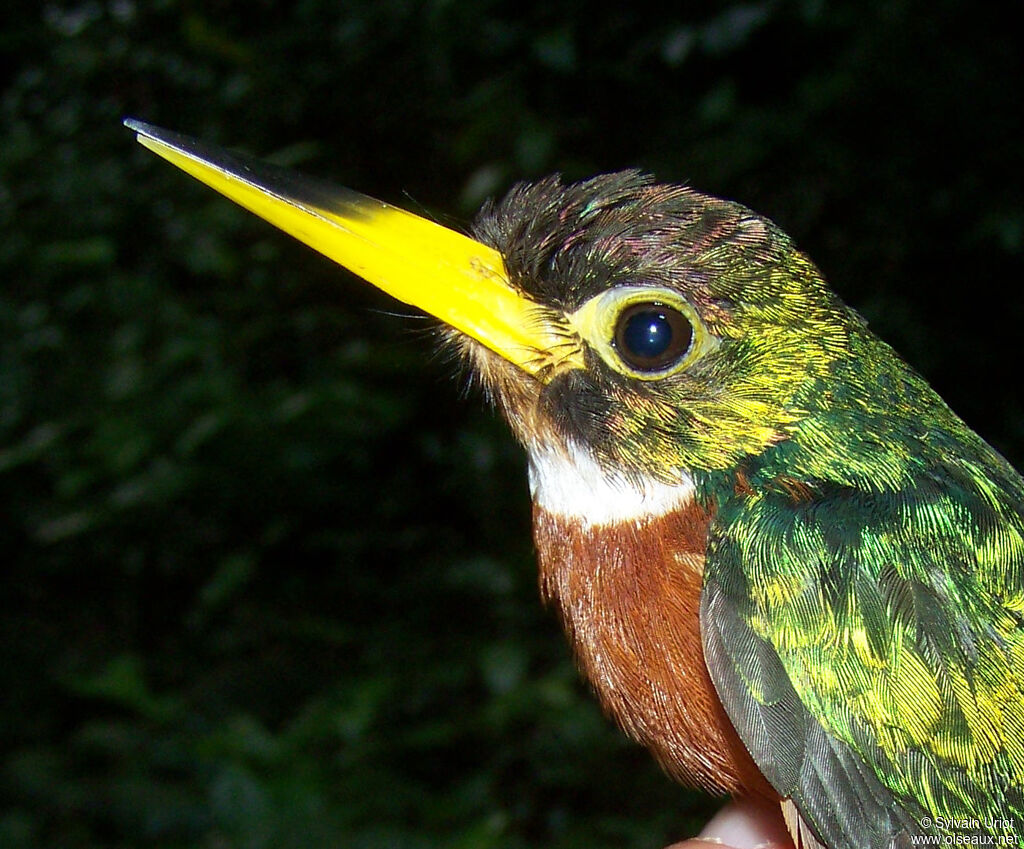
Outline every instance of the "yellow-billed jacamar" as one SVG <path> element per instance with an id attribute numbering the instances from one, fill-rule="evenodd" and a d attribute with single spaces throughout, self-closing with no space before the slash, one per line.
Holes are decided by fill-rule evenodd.
<path id="1" fill-rule="evenodd" d="M 131 120 L 143 145 L 395 296 L 443 320 L 445 342 L 459 351 L 528 452 L 542 595 L 558 610 L 579 662 L 607 712 L 677 779 L 718 792 L 778 802 L 796 840 L 833 849 L 989 842 L 1019 845 L 1024 804 L 1024 481 L 1003 459 L 957 417 L 922 379 L 829 290 L 817 270 L 775 225 L 743 207 L 624 171 L 565 186 L 557 177 L 519 186 L 480 213 L 470 238 L 394 207 Z"/>

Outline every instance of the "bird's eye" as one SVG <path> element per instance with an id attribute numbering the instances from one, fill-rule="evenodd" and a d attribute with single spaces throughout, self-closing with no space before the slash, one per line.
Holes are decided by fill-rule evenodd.
<path id="1" fill-rule="evenodd" d="M 718 345 L 718 339 L 709 332 L 696 309 L 677 290 L 650 285 L 618 285 L 599 292 L 566 316 L 569 325 L 610 368 L 632 379 L 644 381 L 659 381 L 686 369 Z"/>
<path id="2" fill-rule="evenodd" d="M 618 317 L 614 332 L 614 345 L 623 361 L 630 367 L 641 372 L 658 372 L 669 368 L 679 362 L 689 352 L 694 336 L 693 327 L 687 317 L 677 310 L 657 302 L 632 304 L 623 310 Z"/>

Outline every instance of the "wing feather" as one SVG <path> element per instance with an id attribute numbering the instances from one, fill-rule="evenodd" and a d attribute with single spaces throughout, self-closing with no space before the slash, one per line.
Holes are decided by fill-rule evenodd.
<path id="1" fill-rule="evenodd" d="M 928 832 L 1017 836 L 1017 821 L 1024 823 L 1024 678 L 1024 630 L 1020 613 L 1024 596 L 1024 518 L 1016 506 L 1016 485 L 1002 494 L 978 469 L 950 464 L 903 491 L 867 492 L 837 485 L 814 485 L 815 497 L 801 501 L 773 488 L 748 489 L 724 503 L 712 525 L 701 606 L 702 631 L 709 670 L 724 707 L 766 777 L 784 798 L 790 798 L 817 839 L 833 849 L 887 848 Z"/>

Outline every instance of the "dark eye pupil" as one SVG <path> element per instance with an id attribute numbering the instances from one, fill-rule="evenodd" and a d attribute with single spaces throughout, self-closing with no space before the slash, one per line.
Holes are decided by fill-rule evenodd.
<path id="1" fill-rule="evenodd" d="M 656 371 L 666 369 L 684 357 L 691 345 L 694 332 L 690 323 L 678 310 L 656 303 L 645 303 L 628 306 L 620 315 L 615 332 L 615 344 L 625 362 L 639 371 Z"/>
<path id="2" fill-rule="evenodd" d="M 635 355 L 648 358 L 656 358 L 662 355 L 672 343 L 672 329 L 664 312 L 646 311 L 631 316 L 625 324 L 623 331 L 624 346 Z"/>

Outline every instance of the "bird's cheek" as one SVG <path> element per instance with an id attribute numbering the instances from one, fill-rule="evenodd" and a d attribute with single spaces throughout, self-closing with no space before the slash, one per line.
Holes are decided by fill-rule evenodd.
<path id="1" fill-rule="evenodd" d="M 616 403 L 613 394 L 605 387 L 598 385 L 587 371 L 573 370 L 562 374 L 540 389 L 537 400 L 538 415 L 546 422 L 548 428 L 559 441 L 571 440 L 600 450 L 609 439 L 608 425 L 615 412 Z"/>

